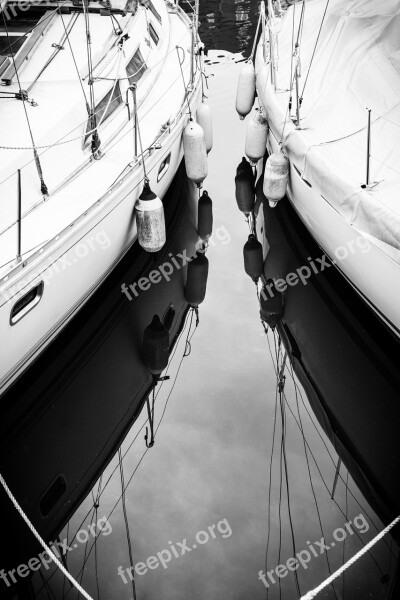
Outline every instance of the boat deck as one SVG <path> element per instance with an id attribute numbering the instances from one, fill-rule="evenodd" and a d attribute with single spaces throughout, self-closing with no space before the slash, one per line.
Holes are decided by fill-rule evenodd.
<path id="1" fill-rule="evenodd" d="M 0 158 L 7 157 L 2 163 L 0 188 L 3 201 L 0 205 L 1 228 L 0 241 L 0 277 L 6 274 L 14 267 L 18 244 L 17 217 L 17 186 L 16 165 L 30 163 L 22 171 L 22 257 L 26 258 L 68 226 L 98 201 L 133 160 L 133 119 L 128 123 L 125 105 L 109 118 L 100 133 L 102 156 L 100 160 L 92 160 L 89 148 L 82 150 L 82 141 L 87 119 L 79 83 L 69 63 L 63 81 L 57 80 L 57 64 L 54 60 L 54 72 L 49 69 L 45 78 L 33 86 L 30 95 L 40 104 L 37 108 L 26 105 L 30 115 L 37 117 L 32 122 L 32 130 L 42 132 L 35 140 L 38 147 L 53 143 L 58 140 L 71 142 L 40 149 L 39 153 L 45 181 L 50 195 L 45 200 L 40 192 L 40 183 L 33 157 L 32 150 L 16 150 L 10 162 L 11 151 L 3 149 L 8 146 L 30 145 L 22 104 L 16 100 L 6 101 L 1 118 L 2 123 L 12 118 L 17 121 L 17 126 L 7 129 L 0 124 Z M 164 53 L 150 64 L 138 87 L 138 111 L 143 148 L 148 149 L 162 132 L 165 124 L 178 113 L 184 101 L 185 91 L 179 67 L 176 46 L 183 45 L 185 61 L 182 66 L 187 83 L 189 76 L 189 44 L 187 28 L 179 14 L 170 13 L 171 26 Z M 99 20 L 99 27 L 111 27 L 109 20 L 96 15 L 90 16 Z M 57 86 L 58 107 L 54 110 L 53 86 Z M 142 18 L 144 27 L 148 18 L 145 9 L 137 17 Z M 85 73 L 85 56 L 81 55 L 80 71 Z M 42 42 L 36 53 L 48 52 Z M 78 39 L 83 31 L 76 28 L 75 35 Z M 38 66 L 32 62 L 30 67 L 34 73 Z M 31 74 L 24 69 L 23 74 L 28 80 Z M 45 57 L 36 55 L 34 60 L 39 62 Z M 60 113 L 65 116 L 60 130 Z M 114 77 L 119 66 L 114 64 Z M 153 185 L 157 192 L 157 181 Z M 94 46 L 94 56 L 98 49 Z"/>

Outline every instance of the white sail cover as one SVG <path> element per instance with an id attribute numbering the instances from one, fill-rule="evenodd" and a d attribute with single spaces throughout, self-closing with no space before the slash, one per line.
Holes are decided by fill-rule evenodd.
<path id="1" fill-rule="evenodd" d="M 330 0 L 325 16 L 326 0 L 306 0 L 304 22 L 299 48 L 301 62 L 300 93 L 303 88 L 308 73 L 301 110 L 301 129 L 297 130 L 290 120 L 286 124 L 283 139 L 285 151 L 306 180 L 355 228 L 373 239 L 374 243 L 400 263 L 400 0 Z M 256 66 L 258 72 L 258 91 L 275 137 L 281 138 L 288 107 L 293 42 L 297 39 L 302 3 L 297 3 L 289 8 L 277 26 L 275 45 L 277 92 L 267 83 L 270 70 L 263 62 L 259 51 Z M 366 182 L 368 109 L 371 109 L 370 187 L 364 189 L 360 186 Z M 295 109 L 295 92 L 293 92 L 293 116 Z M 318 33 L 322 22 L 321 34 L 316 46 Z M 315 54 L 309 71 L 311 57 L 315 50 Z M 293 10 L 295 24 L 293 37 Z"/>

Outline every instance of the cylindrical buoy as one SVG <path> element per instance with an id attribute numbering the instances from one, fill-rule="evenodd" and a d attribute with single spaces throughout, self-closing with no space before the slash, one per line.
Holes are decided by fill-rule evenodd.
<path id="1" fill-rule="evenodd" d="M 276 206 L 277 202 L 281 200 L 285 195 L 288 182 L 289 172 L 289 162 L 287 157 L 281 152 L 275 152 L 268 157 L 265 168 L 263 186 L 263 193 L 268 200 L 271 207 Z"/>
<path id="2" fill-rule="evenodd" d="M 238 165 L 237 172 L 235 179 L 236 199 L 239 210 L 247 215 L 252 212 L 254 206 L 255 200 L 254 175 L 251 166 L 243 156 L 242 162 Z"/>
<path id="3" fill-rule="evenodd" d="M 250 61 L 244 64 L 240 72 L 237 86 L 236 109 L 242 121 L 248 113 L 249 114 L 254 103 L 256 87 L 256 78 L 254 64 Z"/>
<path id="4" fill-rule="evenodd" d="M 267 138 L 268 132 L 268 124 L 267 120 L 263 115 L 261 111 L 257 111 L 249 121 L 246 132 L 245 153 L 249 160 L 255 165 L 261 158 L 263 158 L 266 151 Z"/>
<path id="5" fill-rule="evenodd" d="M 148 181 L 146 181 L 142 192 L 135 205 L 136 220 L 138 240 L 142 248 L 148 252 L 158 252 L 164 245 L 166 241 L 165 218 L 163 204 L 159 197 L 151 191 Z"/>
<path id="6" fill-rule="evenodd" d="M 213 137 L 212 114 L 212 110 L 209 104 L 204 101 L 204 98 L 196 113 L 196 119 L 197 123 L 201 126 L 204 132 L 206 147 L 206 151 L 208 154 L 211 150 L 213 145 Z"/>
<path id="7" fill-rule="evenodd" d="M 200 253 L 188 264 L 187 275 L 187 279 L 185 289 L 185 297 L 187 301 L 192 307 L 196 307 L 203 302 L 206 294 L 206 290 L 208 274 L 209 264 L 207 257 L 204 254 Z"/>
<path id="8" fill-rule="evenodd" d="M 283 315 L 283 295 L 276 289 L 272 280 L 267 280 L 266 284 L 263 288 L 260 294 L 260 317 L 265 322 L 273 329 L 274 329 L 281 319 Z"/>
<path id="9" fill-rule="evenodd" d="M 206 145 L 204 132 L 201 126 L 192 120 L 190 120 L 183 132 L 183 142 L 185 165 L 188 178 L 194 182 L 200 187 L 201 183 L 207 177 L 208 171 Z"/>
<path id="10" fill-rule="evenodd" d="M 142 351 L 143 361 L 146 366 L 154 376 L 159 376 L 163 370 L 167 367 L 169 356 L 169 333 L 167 328 L 162 323 L 158 315 L 154 315 L 151 324 L 144 329 Z"/>
<path id="11" fill-rule="evenodd" d="M 208 191 L 203 191 L 203 193 L 199 199 L 198 204 L 198 233 L 199 237 L 203 240 L 208 240 L 212 234 L 213 222 L 213 216 L 212 201 L 207 192 Z"/>
<path id="12" fill-rule="evenodd" d="M 263 252 L 261 243 L 257 240 L 254 234 L 250 234 L 247 241 L 244 246 L 243 251 L 245 272 L 252 278 L 254 282 L 257 282 L 259 278 L 263 273 Z"/>

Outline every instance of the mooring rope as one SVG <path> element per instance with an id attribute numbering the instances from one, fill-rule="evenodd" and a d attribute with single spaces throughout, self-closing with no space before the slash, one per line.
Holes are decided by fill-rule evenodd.
<path id="1" fill-rule="evenodd" d="M 58 559 L 54 553 L 46 543 L 35 528 L 21 507 L 9 488 L 2 475 L 0 473 L 0 482 L 9 498 L 31 531 L 42 546 L 47 552 L 53 561 L 79 592 L 88 600 L 94 600 L 80 585 Z"/>
<path id="2" fill-rule="evenodd" d="M 321 591 L 337 578 L 354 563 L 366 553 L 392 529 L 400 520 L 400 516 L 398 516 L 385 528 L 379 533 L 355 555 L 351 558 L 334 573 L 318 586 L 299 599 L 302 600 L 313 600 L 317 595 Z"/>

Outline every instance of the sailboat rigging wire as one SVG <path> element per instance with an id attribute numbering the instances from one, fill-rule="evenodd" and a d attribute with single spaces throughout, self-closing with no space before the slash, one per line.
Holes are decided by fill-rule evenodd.
<path id="1" fill-rule="evenodd" d="M 61 38 L 60 43 L 56 45 L 55 49 L 49 58 L 34 79 L 27 88 L 28 93 L 39 79 L 43 73 L 62 49 L 63 49 L 63 45 L 68 38 L 70 33 L 76 22 L 80 14 L 77 13 L 72 15 L 72 17 L 68 26 L 68 30 L 65 28 L 64 21 L 62 21 L 64 26 L 64 32 Z"/>
<path id="2" fill-rule="evenodd" d="M 302 92 L 301 91 L 300 101 L 302 102 L 304 94 L 304 92 L 309 76 L 311 67 L 313 62 L 317 47 L 320 37 L 321 32 L 327 12 L 330 0 L 327 0 L 325 8 L 320 26 L 317 37 L 314 47 L 310 62 L 306 76 Z"/>
<path id="3" fill-rule="evenodd" d="M 280 536 L 278 562 L 280 565 L 281 549 L 281 509 L 282 487 L 282 480 L 283 470 L 284 470 L 286 486 L 288 512 L 293 548 L 293 555 L 296 555 L 295 537 L 291 512 L 289 486 L 286 452 L 286 422 L 285 407 L 283 399 L 284 381 L 284 373 L 287 356 L 286 350 L 282 358 L 281 369 L 277 368 L 277 390 L 279 394 L 279 402 L 281 418 L 281 440 L 280 463 L 280 485 L 279 514 Z M 274 343 L 277 367 L 279 367 L 279 357 L 282 347 L 280 336 L 279 339 L 278 348 L 277 349 L 275 334 L 274 336 Z M 297 571 L 294 574 L 296 589 L 298 594 L 301 595 Z M 279 586 L 279 593 L 281 599 L 281 586 Z"/>
<path id="4" fill-rule="evenodd" d="M 156 434 L 161 424 L 171 395 L 176 383 L 180 370 L 182 364 L 185 357 L 184 354 L 180 361 L 177 372 L 175 376 L 173 384 L 167 398 L 160 420 L 156 429 L 155 434 Z M 141 457 L 124 488 L 125 492 L 129 485 L 136 473 L 143 460 L 149 449 L 146 448 Z M 194 335 L 197 330 L 197 322 L 195 328 L 192 334 L 190 335 L 192 324 L 194 311 L 193 308 L 190 312 L 191 316 L 189 328 L 186 340 L 190 342 Z M 115 503 L 113 507 L 107 516 L 107 519 L 109 519 L 115 510 L 121 499 L 121 495 Z M 94 544 L 93 542 L 89 552 L 87 558 L 85 562 L 82 566 L 80 571 L 78 575 L 82 572 L 93 548 Z M 185 323 L 186 325 L 187 318 L 189 312 L 186 316 Z M 138 437 L 139 433 L 135 436 L 135 440 Z M 184 330 L 180 333 L 182 334 Z"/>
<path id="5" fill-rule="evenodd" d="M 293 7 L 293 13 L 292 30 L 292 34 L 291 55 L 291 63 L 290 78 L 289 87 L 290 91 L 289 110 L 291 109 L 292 98 L 293 80 L 293 65 L 294 51 L 295 45 L 294 41 L 295 21 L 295 12 L 296 4 L 294 4 Z"/>
<path id="6" fill-rule="evenodd" d="M 333 466 L 337 467 L 335 461 L 329 449 L 325 440 L 315 422 L 312 415 L 309 410 L 303 396 L 302 392 L 295 379 L 293 368 L 291 362 L 288 371 L 289 375 L 292 379 L 295 390 L 296 397 L 298 392 L 302 402 L 304 408 L 312 424 L 323 444 L 326 450 L 333 465 Z M 379 529 L 374 520 L 367 509 L 362 505 L 349 488 L 348 491 L 352 498 L 361 509 L 365 515 L 366 515 L 377 532 L 379 532 Z M 339 472 L 339 478 L 346 486 L 345 480 Z M 390 548 L 385 539 L 384 541 L 385 545 Z"/>
<path id="7" fill-rule="evenodd" d="M 386 527 L 379 533 L 358 552 L 329 577 L 318 586 L 312 590 L 309 591 L 306 595 L 302 596 L 300 600 L 313 600 L 317 595 L 321 591 L 343 573 L 374 546 L 379 541 L 396 525 L 400 522 L 400 516 L 398 516 Z"/>
<path id="8" fill-rule="evenodd" d="M 183 83 L 185 94 L 184 102 L 187 102 L 188 106 L 188 110 L 190 119 L 192 119 L 191 110 L 188 95 L 189 97 L 188 89 L 185 82 L 182 66 L 185 57 L 185 53 L 184 49 L 180 46 L 176 44 L 176 49 L 180 70 L 180 71 Z M 183 60 L 181 61 L 179 54 L 179 49 L 183 51 Z"/>
<path id="9" fill-rule="evenodd" d="M 97 545 L 98 531 L 95 536 L 94 544 L 95 552 L 95 576 L 96 582 L 97 600 L 101 600 L 100 594 L 100 590 L 98 572 L 98 556 Z M 101 488 L 102 482 L 102 475 L 100 476 L 97 494 L 96 501 L 94 501 L 95 511 L 95 521 L 97 524 L 98 520 L 99 496 Z M 93 500 L 94 500 L 93 494 L 92 496 Z"/>
<path id="10" fill-rule="evenodd" d="M 88 600 L 94 600 L 80 585 L 74 578 L 64 567 L 54 553 L 46 543 L 35 528 L 19 504 L 9 488 L 2 475 L 0 473 L 0 482 L 10 500 L 33 534 L 52 559 L 53 561 L 62 572 L 71 582 L 78 591 Z"/>
<path id="11" fill-rule="evenodd" d="M 79 71 L 74 53 L 72 47 L 70 40 L 69 34 L 66 29 L 65 23 L 62 12 L 60 8 L 59 0 L 57 0 L 57 3 L 61 20 L 64 30 L 66 34 L 66 38 L 71 54 L 75 69 L 80 86 L 82 92 L 85 100 L 85 105 L 88 113 L 88 115 L 90 111 L 88 102 Z"/>
<path id="12" fill-rule="evenodd" d="M 322 474 L 317 461 L 306 438 L 304 433 L 301 428 L 297 419 L 286 397 L 285 391 L 283 395 L 286 404 L 292 416 L 302 435 L 304 441 L 307 446 L 311 456 L 314 462 L 322 482 L 324 485 L 330 497 L 330 489 L 325 480 Z M 376 560 L 370 552 L 369 554 L 371 559 L 375 564 L 379 571 L 382 577 L 383 573 L 379 565 Z M 268 335 L 267 334 L 268 344 L 275 372 L 278 373 L 278 369 L 275 365 L 269 341 Z M 346 516 L 344 512 L 341 507 L 335 499 L 333 499 L 334 504 L 336 505 L 338 509 L 344 517 Z M 273 334 L 275 351 L 277 357 L 277 348 L 276 343 L 275 334 Z M 354 532 L 361 543 L 363 543 L 361 538 L 358 532 Z M 355 498 L 350 489 L 349 491 L 350 493 L 357 502 L 356 498 Z M 370 517 L 368 517 L 371 521 L 374 524 Z M 360 507 L 362 506 L 358 503 Z M 367 515 L 368 516 L 367 512 L 365 511 Z"/>
<path id="13" fill-rule="evenodd" d="M 10 48 L 17 44 L 25 37 L 32 33 L 39 25 L 39 23 L 41 27 L 45 21 L 51 21 L 56 13 L 60 8 L 72 0 L 64 0 L 59 6 L 52 11 L 50 13 L 48 16 L 43 16 L 32 28 L 27 30 L 23 32 L 21 36 L 12 36 L 16 39 L 10 44 Z"/>
<path id="14" fill-rule="evenodd" d="M 6 33 L 9 49 L 11 53 L 12 60 L 13 66 L 17 80 L 20 95 L 23 105 L 25 115 L 31 140 L 34 155 L 34 159 L 38 173 L 41 184 L 41 193 L 44 195 L 48 195 L 47 187 L 44 181 L 43 174 L 39 158 L 35 144 L 33 134 L 30 123 L 28 113 L 26 107 L 26 100 L 24 91 L 22 89 L 17 68 L 16 65 L 14 52 L 11 47 L 9 32 L 6 21 L 4 13 L 2 13 L 3 22 Z"/>
<path id="15" fill-rule="evenodd" d="M 252 62 L 254 57 L 255 52 L 258 38 L 260 28 L 262 19 L 262 14 L 260 9 L 260 12 L 258 22 L 254 39 L 251 53 L 249 57 L 248 62 Z"/>
<path id="16" fill-rule="evenodd" d="M 345 488 L 345 508 L 346 522 L 348 519 L 348 488 L 349 472 L 347 471 L 346 481 Z M 345 537 L 343 541 L 342 558 L 342 564 L 346 563 L 345 562 L 345 553 L 346 543 L 346 539 Z M 342 597 L 345 598 L 345 572 L 343 572 L 342 579 Z M 390 574 L 390 569 L 392 554 L 390 551 L 389 558 L 389 572 Z M 393 541 L 393 538 L 391 538 L 391 545 Z"/>
<path id="17" fill-rule="evenodd" d="M 129 562 L 131 569 L 131 573 L 133 574 L 131 578 L 132 587 L 133 599 L 136 600 L 136 591 L 134 575 L 134 565 L 132 547 L 130 533 L 129 525 L 126 508 L 125 484 L 124 482 L 123 459 L 122 460 L 121 446 L 118 450 L 119 463 L 122 494 L 122 503 L 124 520 L 127 539 L 128 546 Z"/>
<path id="18" fill-rule="evenodd" d="M 98 134 L 95 109 L 94 87 L 92 55 L 91 50 L 91 38 L 89 16 L 86 3 L 89 3 L 89 0 L 84 0 L 82 1 L 85 22 L 86 42 L 88 69 L 88 78 L 90 102 L 90 106 L 89 117 L 92 130 L 93 128 L 91 147 L 93 159 L 97 159 L 100 158 L 99 148 L 101 143 Z"/>
<path id="19" fill-rule="evenodd" d="M 178 347 L 179 342 L 185 331 L 189 315 L 193 311 L 188 311 L 185 317 L 184 325 L 183 326 L 174 345 L 174 349 L 170 358 L 166 371 L 167 374 Z M 98 491 L 97 500 L 97 504 L 99 503 L 100 499 L 111 480 L 114 474 L 119 467 L 119 463 L 114 469 L 113 469 L 106 482 L 102 487 L 102 492 Z M 71 544 L 75 539 L 93 508 L 93 506 L 91 506 L 84 516 L 76 530 L 76 532 L 68 543 Z M 129 445 L 122 456 L 123 459 L 126 456 L 136 440 L 137 440 L 147 422 L 147 419 L 142 425 Z M 125 487 L 126 490 L 130 482 L 140 465 L 147 451 L 147 447 Z M 86 560 L 77 576 L 79 576 L 89 557 L 94 545 L 94 542 L 90 549 Z M 121 499 L 119 498 L 107 518 L 109 518 Z M 156 395 L 156 399 L 161 390 L 164 381 L 162 381 Z M 185 308 L 183 306 L 177 317 L 177 319 Z M 55 573 L 55 571 L 49 576 L 49 582 Z M 191 340 L 196 330 L 195 330 L 188 341 Z M 160 421 L 160 425 L 165 411 L 165 408 Z M 100 483 L 103 477 L 103 473 L 100 478 Z M 175 379 L 175 381 L 178 374 L 177 372 Z M 44 588 L 40 588 L 39 592 Z M 145 384 L 143 384 L 142 389 Z"/>
<path id="20" fill-rule="evenodd" d="M 305 438 L 304 429 L 301 416 L 299 403 L 298 399 L 297 386 L 294 384 L 296 406 L 300 425 L 300 429 L 302 436 L 302 438 L 308 473 L 310 484 L 318 518 L 321 533 L 323 538 L 325 539 L 325 536 L 322 524 L 322 521 L 314 487 L 312 477 L 306 443 L 305 442 Z M 332 573 L 331 569 L 328 555 L 329 554 L 325 553 L 329 575 Z M 336 598 L 336 591 L 332 583 L 332 587 Z M 347 504 L 346 506 L 346 521 L 347 519 Z"/>
<path id="21" fill-rule="evenodd" d="M 304 434 L 302 434 L 311 456 L 313 460 L 318 472 L 322 482 L 328 493 L 329 497 L 331 496 L 331 491 L 325 480 L 319 467 L 318 463 Z M 301 431 L 299 424 L 296 417 L 293 412 L 287 399 L 285 393 L 284 395 L 285 401 L 287 406 L 293 417 L 298 427 Z M 382 577 L 383 573 L 379 565 L 376 560 L 370 552 L 369 554 L 371 559 L 375 564 Z M 337 507 L 341 513 L 345 518 L 345 513 L 339 504 L 334 498 L 332 501 Z M 354 532 L 361 543 L 363 543 L 361 538 L 358 532 L 354 530 Z"/>
<path id="22" fill-rule="evenodd" d="M 283 452 L 284 466 L 286 486 L 287 497 L 288 513 L 292 539 L 293 551 L 293 556 L 296 556 L 296 548 L 295 541 L 294 530 L 291 512 L 288 471 L 286 449 L 286 429 L 285 406 L 284 401 L 282 395 L 282 391 L 279 392 L 281 409 L 283 428 Z M 295 582 L 297 591 L 300 596 L 301 593 L 297 570 L 294 573 Z"/>

